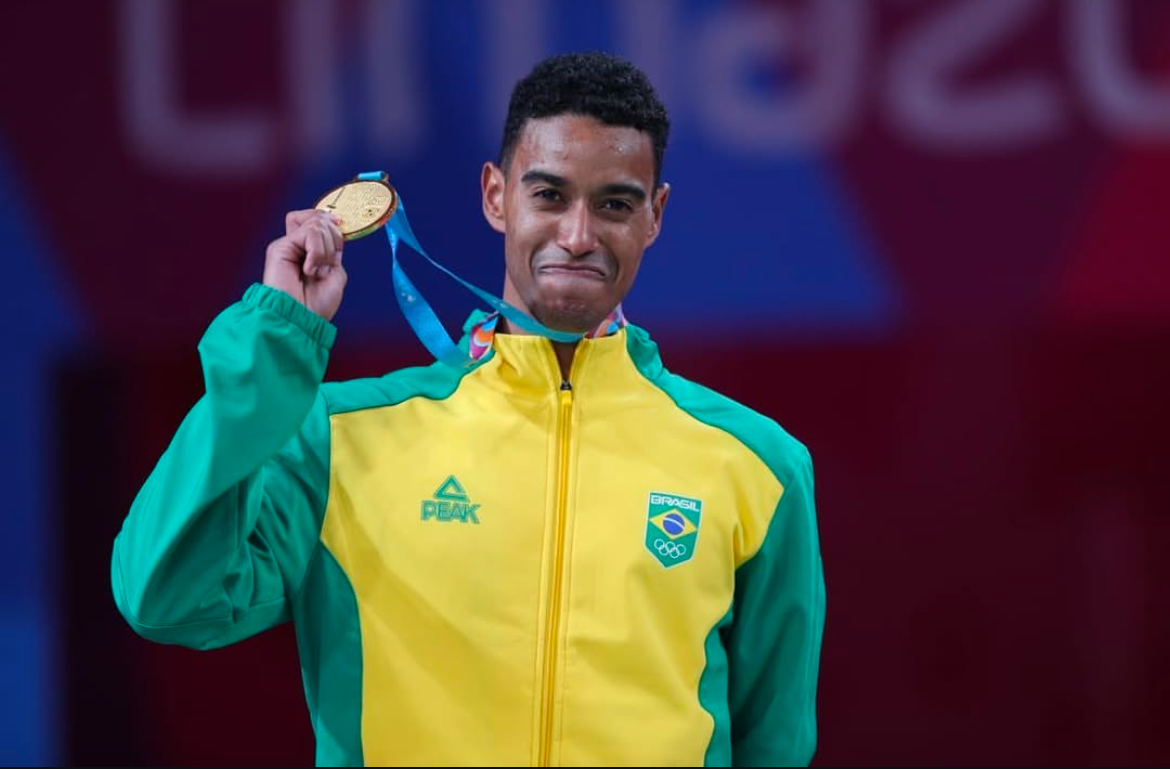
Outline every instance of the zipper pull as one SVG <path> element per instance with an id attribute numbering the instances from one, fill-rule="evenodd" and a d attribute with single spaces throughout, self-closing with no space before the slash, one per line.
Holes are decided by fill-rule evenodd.
<path id="1" fill-rule="evenodd" d="M 571 383 L 567 380 L 563 380 L 560 386 L 560 391 L 571 391 L 572 389 Z"/>

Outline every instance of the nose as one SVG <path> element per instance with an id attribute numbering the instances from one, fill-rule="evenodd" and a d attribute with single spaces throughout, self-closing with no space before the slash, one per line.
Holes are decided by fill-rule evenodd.
<path id="1" fill-rule="evenodd" d="M 587 202 L 579 199 L 562 215 L 559 225 L 557 245 L 574 257 L 584 256 L 596 250 L 598 246 L 597 235 L 592 213 Z"/>

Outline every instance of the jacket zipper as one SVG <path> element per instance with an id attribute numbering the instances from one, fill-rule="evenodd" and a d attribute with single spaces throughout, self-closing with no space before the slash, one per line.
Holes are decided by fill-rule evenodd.
<path id="1" fill-rule="evenodd" d="M 545 647 L 539 765 L 547 767 L 551 765 L 551 751 L 557 643 L 557 634 L 560 618 L 561 590 L 563 570 L 565 520 L 567 515 L 568 473 L 573 391 L 569 381 L 563 381 L 559 390 L 557 485 L 553 574 L 545 639 Z"/>

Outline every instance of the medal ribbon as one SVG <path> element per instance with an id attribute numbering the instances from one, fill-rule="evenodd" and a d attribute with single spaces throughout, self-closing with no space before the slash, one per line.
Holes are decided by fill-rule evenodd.
<path id="1" fill-rule="evenodd" d="M 462 285 L 496 310 L 516 326 L 532 334 L 543 336 L 558 342 L 575 342 L 583 338 L 584 334 L 569 333 L 550 329 L 512 305 L 461 278 L 428 255 L 411 229 L 402 200 L 399 194 L 396 212 L 384 226 L 392 251 L 393 263 L 392 275 L 396 298 L 403 314 L 417 337 L 436 359 L 456 368 L 467 368 L 476 362 L 454 342 L 430 306 L 404 272 L 398 258 L 398 245 L 401 240 L 422 256 L 432 265 Z M 380 180 L 385 178 L 381 172 L 363 172 L 356 177 L 360 180 Z"/>

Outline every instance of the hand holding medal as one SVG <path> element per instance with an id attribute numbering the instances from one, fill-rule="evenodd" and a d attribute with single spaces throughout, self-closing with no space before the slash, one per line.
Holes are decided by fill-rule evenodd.
<path id="1" fill-rule="evenodd" d="M 560 342 L 577 342 L 583 335 L 550 329 L 498 297 L 467 282 L 431 258 L 421 246 L 411 230 L 401 198 L 382 172 L 360 173 L 351 181 L 332 188 L 319 197 L 311 210 L 290 212 L 286 220 L 286 235 L 270 244 L 266 262 L 264 283 L 287 292 L 327 320 L 331 320 L 339 306 L 347 275 L 341 264 L 343 242 L 361 238 L 383 227 L 391 246 L 395 296 L 404 315 L 419 339 L 435 358 L 459 369 L 472 364 L 467 352 L 455 344 L 440 321 L 401 268 L 397 254 L 398 243 L 403 241 L 437 268 L 461 284 L 521 329 Z"/>

